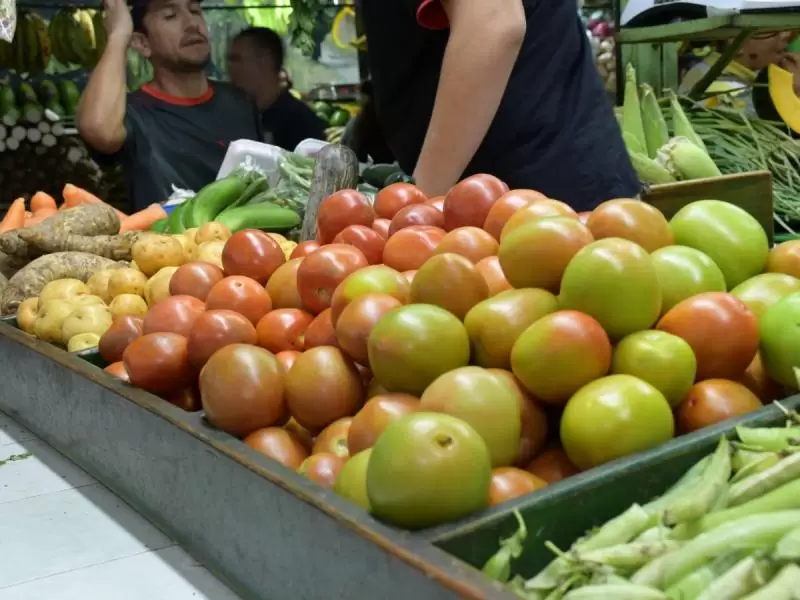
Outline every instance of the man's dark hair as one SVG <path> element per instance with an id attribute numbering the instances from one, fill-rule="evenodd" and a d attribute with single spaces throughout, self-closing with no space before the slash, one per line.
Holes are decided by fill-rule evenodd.
<path id="1" fill-rule="evenodd" d="M 129 0 L 131 11 L 131 15 L 134 32 L 142 33 L 146 33 L 144 22 L 144 18 L 148 10 L 149 0 Z"/>
<path id="2" fill-rule="evenodd" d="M 283 42 L 279 35 L 271 29 L 263 27 L 253 27 L 242 30 L 234 39 L 249 39 L 258 49 L 267 53 L 271 56 L 275 64 L 276 70 L 280 71 L 283 67 L 284 61 L 284 49 Z"/>

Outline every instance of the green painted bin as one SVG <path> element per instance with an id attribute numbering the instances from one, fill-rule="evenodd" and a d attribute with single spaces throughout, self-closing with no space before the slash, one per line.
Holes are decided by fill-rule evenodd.
<path id="1" fill-rule="evenodd" d="M 656 449 L 605 465 L 555 484 L 523 498 L 503 504 L 471 518 L 454 524 L 426 531 L 424 535 L 437 546 L 460 559 L 479 569 L 498 548 L 498 541 L 516 531 L 517 524 L 512 512 L 517 509 L 526 522 L 529 534 L 522 557 L 514 563 L 515 574 L 532 577 L 555 557 L 543 545 L 548 539 L 564 550 L 586 532 L 618 515 L 635 503 L 642 504 L 662 494 L 694 464 L 705 456 L 713 452 L 721 435 L 733 436 L 736 426 L 782 426 L 785 422 L 784 412 L 772 404 L 757 411 L 704 430 L 680 437 Z M 800 394 L 781 401 L 784 408 L 800 409 Z"/>

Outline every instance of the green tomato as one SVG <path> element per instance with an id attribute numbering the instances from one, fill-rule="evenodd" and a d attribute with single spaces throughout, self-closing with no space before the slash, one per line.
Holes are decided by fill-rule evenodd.
<path id="1" fill-rule="evenodd" d="M 650 384 L 662 393 L 672 408 L 676 408 L 683 400 L 685 396 L 694 383 L 697 367 L 696 358 L 690 345 L 680 337 L 661 331 L 643 331 L 629 335 L 617 344 L 613 354 L 611 372 L 615 374 L 625 374 L 635 376 Z"/>
<path id="2" fill-rule="evenodd" d="M 367 470 L 372 450 L 371 448 L 358 453 L 347 461 L 338 476 L 333 489 L 336 493 L 340 495 L 368 511 L 370 510 L 369 500 L 367 493 Z"/>
<path id="3" fill-rule="evenodd" d="M 685 299 L 702 293 L 716 291 L 723 292 L 727 290 L 724 276 L 722 272 L 712 259 L 702 252 L 686 246 L 668 246 L 655 251 L 651 255 L 651 260 L 656 270 L 662 293 L 662 304 L 661 315 L 665 314 L 673 307 Z"/>
<path id="4" fill-rule="evenodd" d="M 800 280 L 790 275 L 778 273 L 766 273 L 756 276 L 742 283 L 732 290 L 731 294 L 743 302 L 756 316 L 760 320 L 768 308 L 772 306 L 788 295 L 800 291 Z"/>
<path id="5" fill-rule="evenodd" d="M 798 390 L 798 379 L 795 373 L 795 368 L 800 368 L 800 334 L 800 293 L 794 293 L 784 298 L 766 310 L 760 321 L 760 356 L 765 370 L 770 378 L 782 385 L 794 390 Z"/>

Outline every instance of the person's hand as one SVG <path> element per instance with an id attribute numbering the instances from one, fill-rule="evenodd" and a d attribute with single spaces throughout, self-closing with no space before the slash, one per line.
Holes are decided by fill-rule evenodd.
<path id="1" fill-rule="evenodd" d="M 131 38 L 133 31 L 133 23 L 130 11 L 125 0 L 103 0 L 105 19 L 105 24 L 109 39 L 114 38 L 127 45 Z"/>

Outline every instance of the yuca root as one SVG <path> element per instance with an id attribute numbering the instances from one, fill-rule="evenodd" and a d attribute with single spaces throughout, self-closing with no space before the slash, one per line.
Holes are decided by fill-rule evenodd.
<path id="1" fill-rule="evenodd" d="M 61 252 L 82 252 L 92 254 L 114 260 L 132 260 L 132 246 L 141 236 L 143 232 L 133 231 L 115 235 L 101 235 L 93 236 L 68 234 L 61 231 L 53 232 L 48 238 L 27 230 L 20 230 L 19 237 L 25 242 L 46 254 Z"/>

